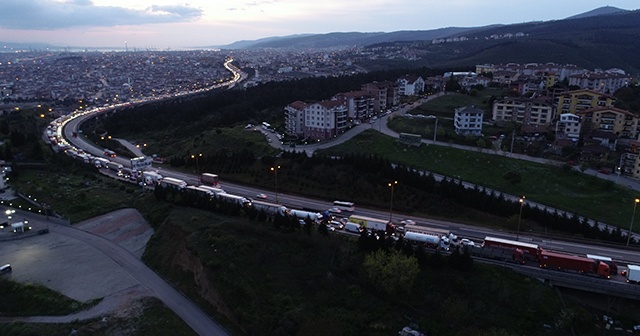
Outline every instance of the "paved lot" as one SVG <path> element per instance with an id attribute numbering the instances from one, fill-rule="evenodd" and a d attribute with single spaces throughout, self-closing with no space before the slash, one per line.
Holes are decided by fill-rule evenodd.
<path id="1" fill-rule="evenodd" d="M 42 284 L 76 300 L 83 301 L 105 297 L 140 284 L 133 277 L 114 261 L 90 245 L 75 239 L 58 234 L 53 230 L 48 234 L 35 236 L 17 240 L 0 241 L 0 264 L 11 263 L 13 271 L 10 277 L 17 281 Z M 123 209 L 80 223 L 75 226 L 113 241 L 124 247 L 139 258 L 144 250 L 144 246 L 153 232 L 138 212 L 130 209 Z M 39 218 L 29 218 L 29 222 L 38 224 Z"/>

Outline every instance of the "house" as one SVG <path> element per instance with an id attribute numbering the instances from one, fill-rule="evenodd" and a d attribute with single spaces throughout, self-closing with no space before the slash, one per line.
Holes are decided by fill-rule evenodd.
<path id="1" fill-rule="evenodd" d="M 454 128 L 456 133 L 460 135 L 471 136 L 482 136 L 482 126 L 484 111 L 472 105 L 464 107 L 456 108 L 454 115 Z"/>
<path id="2" fill-rule="evenodd" d="M 569 139 L 575 142 L 577 142 L 580 137 L 581 131 L 581 118 L 577 115 L 569 113 L 562 113 L 556 122 L 555 129 L 556 139 L 561 138 Z"/>

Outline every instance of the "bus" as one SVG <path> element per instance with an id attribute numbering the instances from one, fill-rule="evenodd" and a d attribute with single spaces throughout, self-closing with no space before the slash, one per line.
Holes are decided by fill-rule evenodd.
<path id="1" fill-rule="evenodd" d="M 355 205 L 353 202 L 339 201 L 337 200 L 333 202 L 333 206 L 336 208 L 340 209 L 341 211 L 350 212 L 354 212 L 355 210 Z"/>

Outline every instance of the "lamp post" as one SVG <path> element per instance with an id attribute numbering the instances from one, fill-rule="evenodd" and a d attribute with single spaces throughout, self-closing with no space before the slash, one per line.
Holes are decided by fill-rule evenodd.
<path id="1" fill-rule="evenodd" d="M 278 169 L 280 169 L 280 165 L 276 165 L 278 166 L 271 167 L 270 170 L 274 172 L 275 176 L 275 202 L 278 203 Z"/>
<path id="2" fill-rule="evenodd" d="M 636 208 L 637 205 L 640 201 L 640 199 L 636 198 L 635 197 L 634 204 L 630 226 L 627 236 L 628 236 L 627 239 L 626 245 L 629 246 L 631 236 L 632 232 L 632 228 L 633 226 Z"/>
<path id="3" fill-rule="evenodd" d="M 392 219 L 393 202 L 394 190 L 394 186 L 398 184 L 397 180 L 392 182 L 388 183 L 388 185 L 391 189 L 391 196 L 390 209 L 389 220 L 391 223 Z"/>
<path id="4" fill-rule="evenodd" d="M 521 226 L 522 211 L 524 203 L 526 197 L 524 196 L 522 196 L 519 200 L 520 206 L 520 210 L 518 219 L 517 236 L 517 240 L 519 240 L 520 224 Z"/>
<path id="5" fill-rule="evenodd" d="M 195 159 L 196 165 L 196 172 L 197 174 L 199 170 L 199 166 L 198 159 L 200 157 L 202 157 L 202 153 L 197 154 L 199 155 L 192 154 L 191 157 L 193 159 Z"/>

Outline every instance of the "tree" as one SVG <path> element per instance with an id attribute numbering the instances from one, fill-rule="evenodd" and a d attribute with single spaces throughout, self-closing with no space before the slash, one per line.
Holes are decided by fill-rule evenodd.
<path id="1" fill-rule="evenodd" d="M 417 259 L 414 257 L 406 255 L 394 250 L 390 252 L 382 250 L 378 250 L 367 255 L 362 266 L 365 278 L 372 287 L 385 293 L 390 295 L 397 294 L 408 294 L 412 288 L 415 281 L 420 271 Z"/>

